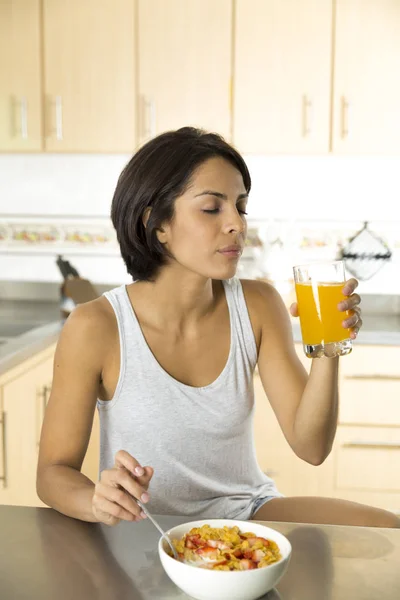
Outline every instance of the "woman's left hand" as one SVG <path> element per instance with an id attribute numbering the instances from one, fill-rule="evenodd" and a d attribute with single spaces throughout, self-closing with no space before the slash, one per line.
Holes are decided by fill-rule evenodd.
<path id="1" fill-rule="evenodd" d="M 338 309 L 343 312 L 348 311 L 346 318 L 342 323 L 342 327 L 350 329 L 350 336 L 353 340 L 357 337 L 358 333 L 362 326 L 363 322 L 361 316 L 361 310 L 360 306 L 361 300 L 360 296 L 354 292 L 358 285 L 358 281 L 354 278 L 352 278 L 346 281 L 342 291 L 346 298 L 338 304 Z"/>
<path id="2" fill-rule="evenodd" d="M 342 292 L 346 298 L 338 304 L 339 311 L 343 312 L 348 311 L 345 319 L 342 323 L 342 327 L 350 329 L 350 335 L 351 339 L 355 339 L 363 323 L 361 316 L 361 310 L 360 306 L 361 300 L 360 296 L 354 292 L 358 285 L 358 281 L 353 277 L 345 282 Z M 290 312 L 293 317 L 298 317 L 298 308 L 297 301 L 290 306 Z"/>

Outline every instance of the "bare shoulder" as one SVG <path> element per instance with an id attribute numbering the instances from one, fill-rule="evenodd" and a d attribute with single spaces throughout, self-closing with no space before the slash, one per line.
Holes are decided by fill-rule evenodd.
<path id="1" fill-rule="evenodd" d="M 282 298 L 273 285 L 265 281 L 257 280 L 247 280 L 243 279 L 241 282 L 250 318 L 257 343 L 261 340 L 261 335 L 267 333 L 269 340 L 274 343 L 283 344 L 292 343 L 292 333 L 288 311 Z"/>
<path id="2" fill-rule="evenodd" d="M 271 318 L 273 319 L 280 315 L 285 314 L 287 317 L 287 310 L 281 296 L 274 287 L 274 286 L 265 281 L 257 280 L 250 280 L 242 279 L 241 282 L 249 312 L 253 313 L 255 318 L 260 318 L 263 323 L 267 320 Z"/>
<path id="3" fill-rule="evenodd" d="M 63 353 L 71 351 L 79 355 L 85 354 L 86 358 L 98 358 L 104 355 L 105 350 L 118 333 L 118 329 L 114 312 L 110 304 L 106 298 L 101 297 L 92 301 L 77 306 L 67 319 L 62 331 L 57 349 L 58 353 Z"/>

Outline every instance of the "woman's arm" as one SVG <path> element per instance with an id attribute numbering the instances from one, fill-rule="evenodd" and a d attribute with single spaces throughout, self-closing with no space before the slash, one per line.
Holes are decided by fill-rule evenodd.
<path id="1" fill-rule="evenodd" d="M 287 310 L 278 292 L 269 284 L 258 281 L 243 282 L 253 328 L 259 343 L 258 367 L 263 386 L 283 432 L 288 442 L 296 454 L 305 461 L 315 465 L 321 464 L 330 453 L 337 428 L 338 410 L 338 358 L 325 358 L 312 359 L 309 377 L 297 356 L 294 346 L 290 321 Z"/>
<path id="2" fill-rule="evenodd" d="M 69 317 L 62 331 L 55 355 L 53 380 L 51 396 L 46 410 L 41 437 L 37 474 L 37 493 L 44 503 L 69 516 L 86 521 L 114 524 L 121 519 L 136 520 L 141 511 L 131 496 L 138 497 L 145 492 L 153 470 L 145 470 L 126 452 L 119 452 L 113 469 L 102 472 L 100 481 L 95 484 L 80 472 L 90 437 L 103 366 L 116 324 L 104 304 L 106 300 L 100 299 L 77 307 Z M 135 470 L 139 467 L 139 477 Z"/>

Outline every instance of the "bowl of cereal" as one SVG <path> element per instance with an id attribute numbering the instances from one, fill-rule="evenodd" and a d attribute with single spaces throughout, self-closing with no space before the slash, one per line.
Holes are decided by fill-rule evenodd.
<path id="1" fill-rule="evenodd" d="M 258 523 L 224 519 L 209 519 L 186 523 L 170 529 L 168 533 L 178 553 L 179 560 L 173 558 L 171 550 L 162 537 L 159 542 L 158 549 L 161 562 L 168 576 L 183 591 L 197 600 L 256 600 L 273 588 L 285 573 L 291 556 L 291 544 L 285 536 L 273 529 Z"/>

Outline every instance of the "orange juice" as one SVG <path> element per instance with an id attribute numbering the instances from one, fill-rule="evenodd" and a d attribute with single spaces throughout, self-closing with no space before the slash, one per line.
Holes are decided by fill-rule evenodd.
<path id="1" fill-rule="evenodd" d="M 348 316 L 348 311 L 339 311 L 338 306 L 339 302 L 346 299 L 342 292 L 345 283 L 312 283 L 295 283 L 302 337 L 304 345 L 316 345 L 342 341 L 350 338 L 350 329 L 343 328 L 342 323 Z"/>

